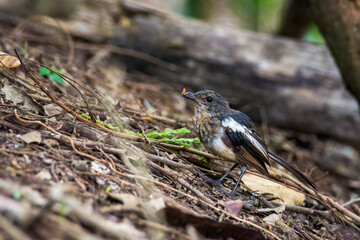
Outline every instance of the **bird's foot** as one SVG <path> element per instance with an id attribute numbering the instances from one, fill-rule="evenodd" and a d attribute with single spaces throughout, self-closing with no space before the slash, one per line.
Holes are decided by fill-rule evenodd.
<path id="1" fill-rule="evenodd" d="M 235 191 L 230 192 L 226 192 L 223 187 L 221 183 L 222 182 L 221 179 L 217 180 L 214 180 L 206 176 L 205 175 L 204 180 L 205 182 L 209 182 L 214 186 L 215 186 L 217 191 L 221 194 L 228 196 L 233 196 L 235 192 Z"/>
<path id="2" fill-rule="evenodd" d="M 213 185 L 219 185 L 220 183 L 221 186 L 221 181 L 219 184 L 219 181 L 218 180 L 214 180 L 206 176 L 204 176 L 203 179 L 205 182 L 209 182 Z"/>

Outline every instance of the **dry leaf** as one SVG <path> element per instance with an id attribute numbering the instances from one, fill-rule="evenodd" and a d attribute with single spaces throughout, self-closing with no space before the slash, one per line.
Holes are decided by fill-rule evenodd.
<path id="1" fill-rule="evenodd" d="M 20 88 L 14 85 L 8 84 L 10 83 L 5 82 L 4 86 L 1 90 L 5 95 L 6 99 L 11 101 L 15 104 L 23 104 L 25 108 L 29 110 L 33 110 L 35 113 L 44 112 L 42 106 L 37 103 L 24 91 Z"/>
<path id="2" fill-rule="evenodd" d="M 3 67 L 9 68 L 13 68 L 17 67 L 21 65 L 21 63 L 18 58 L 10 55 L 6 53 L 0 51 L 0 68 Z"/>
<path id="3" fill-rule="evenodd" d="M 21 136 L 20 138 L 27 143 L 34 143 L 32 142 L 40 143 L 42 138 L 41 137 L 41 133 L 38 131 L 34 131 L 27 133 Z"/>
<path id="4" fill-rule="evenodd" d="M 283 214 L 278 214 L 274 213 L 272 214 L 271 214 L 268 216 L 264 218 L 263 219 L 264 222 L 270 225 L 275 225 L 275 222 L 279 220 L 281 220 L 282 216 L 281 215 Z"/>
<path id="5" fill-rule="evenodd" d="M 238 200 L 232 201 L 233 200 L 224 202 L 224 206 L 225 204 L 226 211 L 235 216 L 239 216 L 241 210 L 244 205 L 244 202 L 242 200 Z"/>
<path id="6" fill-rule="evenodd" d="M 62 108 L 55 104 L 51 103 L 52 104 L 48 104 L 43 107 L 45 111 L 45 114 L 49 116 L 54 115 L 60 114 L 64 112 L 64 110 Z"/>
<path id="7" fill-rule="evenodd" d="M 277 197 L 281 199 L 282 201 L 279 200 L 275 200 L 275 202 L 288 205 L 303 205 L 305 200 L 305 194 L 301 193 L 282 185 L 270 180 L 251 174 L 248 173 L 243 176 L 242 180 L 245 185 L 253 191 L 257 191 L 260 193 L 270 193 Z"/>

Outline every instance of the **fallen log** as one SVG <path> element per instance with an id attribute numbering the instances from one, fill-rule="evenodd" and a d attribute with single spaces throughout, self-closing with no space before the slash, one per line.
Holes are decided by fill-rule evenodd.
<path id="1" fill-rule="evenodd" d="M 163 13 L 136 3 L 132 1 L 124 1 L 120 18 L 120 25 L 114 26 L 114 33 L 110 40 L 110 44 L 143 52 L 189 70 L 180 72 L 168 71 L 163 68 L 147 62 L 140 62 L 134 59 L 127 59 L 126 63 L 129 68 L 144 72 L 166 82 L 173 81 L 180 83 L 184 86 L 193 90 L 208 88 L 216 90 L 228 97 L 233 105 L 239 108 L 245 105 L 256 103 L 266 109 L 266 118 L 271 125 L 315 134 L 350 143 L 356 146 L 360 146 L 360 119 L 358 106 L 355 100 L 345 89 L 338 70 L 326 47 L 279 37 L 239 30 L 230 29 Z M 250 111 L 249 115 L 256 120 L 260 120 L 259 111 Z"/>

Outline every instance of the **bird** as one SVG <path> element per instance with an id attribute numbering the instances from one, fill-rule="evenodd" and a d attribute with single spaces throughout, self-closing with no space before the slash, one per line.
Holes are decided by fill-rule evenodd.
<path id="1" fill-rule="evenodd" d="M 304 184 L 314 190 L 317 188 L 311 180 L 298 170 L 280 157 L 270 151 L 267 147 L 264 140 L 260 137 L 252 120 L 245 114 L 237 110 L 230 108 L 229 103 L 221 94 L 211 90 L 201 90 L 195 93 L 189 92 L 184 88 L 182 94 L 186 98 L 190 99 L 194 102 L 195 122 L 195 130 L 198 137 L 206 150 L 219 157 L 235 163 L 220 179 L 212 182 L 221 189 L 221 182 L 227 177 L 230 172 L 240 165 L 241 167 L 241 173 L 235 186 L 231 193 L 233 196 L 248 167 L 253 167 L 262 174 L 269 177 L 269 173 L 267 168 L 270 164 L 269 160 L 272 160 L 279 164 L 294 175 L 299 180 Z"/>

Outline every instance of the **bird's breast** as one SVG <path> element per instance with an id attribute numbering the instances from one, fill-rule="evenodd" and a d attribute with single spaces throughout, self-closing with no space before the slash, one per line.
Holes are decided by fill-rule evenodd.
<path id="1" fill-rule="evenodd" d="M 205 146 L 209 145 L 214 138 L 221 132 L 223 132 L 221 121 L 216 118 L 209 115 L 201 114 L 197 114 L 195 120 L 195 126 L 197 134 L 200 140 Z"/>
<path id="2" fill-rule="evenodd" d="M 197 111 L 195 117 L 195 126 L 197 134 L 200 140 L 206 149 L 213 154 L 218 156 L 224 158 L 235 161 L 236 157 L 234 153 L 231 148 L 226 145 L 223 140 L 226 136 L 224 128 L 222 125 L 221 120 L 217 117 L 210 114 L 206 111 Z"/>

